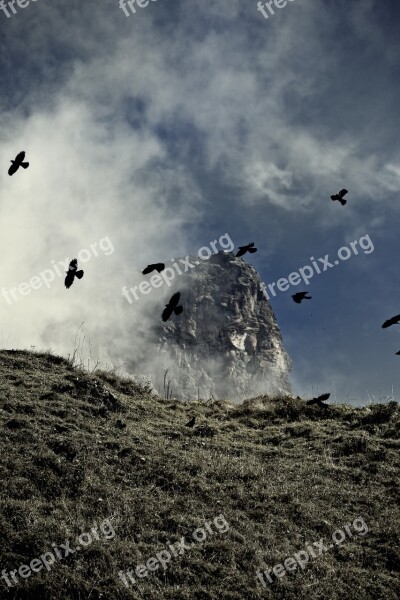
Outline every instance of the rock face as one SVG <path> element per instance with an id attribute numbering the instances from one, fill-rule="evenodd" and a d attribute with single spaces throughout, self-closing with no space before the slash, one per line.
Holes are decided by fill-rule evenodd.
<path id="1" fill-rule="evenodd" d="M 158 362 L 164 372 L 169 369 L 162 383 L 160 371 L 153 382 L 161 395 L 171 395 L 176 398 L 187 400 L 215 398 L 235 400 L 241 400 L 260 394 L 289 392 L 288 374 L 290 369 L 290 360 L 283 347 L 280 332 L 270 305 L 260 288 L 260 279 L 254 268 L 233 254 L 221 252 L 200 263 L 180 278 L 176 288 L 181 291 L 181 302 L 185 311 L 179 316 L 173 316 L 166 324 L 160 323 L 155 332 L 155 343 L 158 355 Z M 197 257 L 192 257 L 191 262 L 198 262 Z"/>

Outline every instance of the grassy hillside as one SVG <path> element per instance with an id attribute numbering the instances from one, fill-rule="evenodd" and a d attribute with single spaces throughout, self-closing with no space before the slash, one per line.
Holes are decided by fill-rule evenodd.
<path id="1" fill-rule="evenodd" d="M 0 352 L 1 483 L 0 507 L 1 561 L 0 598 L 16 600 L 118 599 L 231 600 L 273 599 L 394 600 L 399 596 L 399 544 L 400 500 L 399 483 L 399 406 L 394 403 L 358 409 L 338 405 L 325 410 L 306 406 L 302 399 L 260 397 L 237 407 L 224 402 L 183 404 L 152 397 L 145 388 L 107 373 L 85 374 L 57 356 L 17 351 Z M 277 566 L 264 587 L 256 577 L 257 568 L 270 569 L 286 561 L 288 572 Z M 346 538 L 340 544 L 332 543 L 332 533 L 341 528 Z M 131 569 L 134 582 L 123 582 L 117 573 Z M 184 425 L 195 414 L 196 426 L 191 430 Z M 304 552 L 308 546 L 314 548 L 306 565 Z M 69 546 L 76 551 L 64 557 Z M 344 535 L 335 533 L 335 541 Z"/>

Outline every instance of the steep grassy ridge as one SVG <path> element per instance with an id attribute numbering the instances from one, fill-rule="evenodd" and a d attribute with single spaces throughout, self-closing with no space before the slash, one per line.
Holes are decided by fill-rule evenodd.
<path id="1" fill-rule="evenodd" d="M 56 356 L 19 351 L 0 352 L 1 483 L 0 505 L 1 569 L 9 579 L 0 579 L 0 597 L 9 600 L 97 599 L 236 600 L 278 599 L 397 600 L 399 589 L 399 532 L 400 512 L 399 471 L 399 406 L 394 403 L 358 409 L 338 405 L 323 411 L 299 399 L 259 397 L 238 407 L 222 401 L 184 404 L 151 396 L 146 388 L 108 373 L 88 374 L 73 368 L 67 361 Z M 319 554 L 318 545 L 305 566 L 283 574 L 278 566 L 266 590 L 255 576 L 257 568 L 270 569 L 323 538 L 328 546 L 333 532 L 340 528 L 346 533 L 343 542 Z M 30 562 L 47 552 L 57 553 L 67 540 L 74 552 L 39 571 L 40 562 Z M 350 527 L 359 516 L 369 529 L 363 536 Z M 135 583 L 125 585 L 117 573 L 131 569 Z M 164 570 L 159 559 L 167 560 L 168 545 L 176 548 Z M 194 429 L 184 427 L 191 415 L 197 415 Z M 193 532 L 200 527 L 205 531 L 195 534 L 204 541 L 194 541 Z M 8 572 L 27 566 L 15 574 L 16 584 Z M 184 535 L 187 549 L 177 545 Z M 135 567 L 148 564 L 138 573 Z"/>

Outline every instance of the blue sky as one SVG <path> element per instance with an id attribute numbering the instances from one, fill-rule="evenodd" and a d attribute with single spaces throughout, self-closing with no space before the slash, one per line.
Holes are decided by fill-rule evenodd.
<path id="1" fill-rule="evenodd" d="M 270 299 L 293 363 L 292 378 L 295 393 L 307 395 L 331 391 L 333 400 L 360 403 L 392 396 L 399 400 L 400 327 L 381 330 L 382 321 L 400 312 L 399 287 L 399 232 L 400 153 L 398 146 L 399 118 L 399 4 L 393 1 L 293 0 L 267 20 L 257 10 L 257 1 L 221 0 L 214 2 L 158 0 L 127 18 L 115 0 L 81 2 L 38 0 L 8 18 L 0 11 L 0 153 L 2 286 L 9 290 L 56 262 L 108 235 L 116 251 L 92 259 L 80 287 L 67 292 L 59 283 L 37 290 L 9 305 L 1 298 L 1 345 L 7 347 L 46 347 L 66 354 L 73 349 L 76 332 L 83 321 L 86 341 L 95 355 L 116 357 L 121 361 L 146 343 L 143 310 L 138 306 L 124 306 L 120 287 L 140 281 L 139 268 L 154 260 L 193 253 L 227 231 L 237 246 L 255 240 L 259 252 L 248 258 L 267 285 L 310 263 L 310 257 L 334 256 L 341 247 L 368 234 L 375 251 L 355 256 L 300 286 Z M 8 162 L 21 148 L 27 150 L 30 170 L 8 178 Z M 328 198 L 343 186 L 350 190 L 345 208 Z M 299 289 L 308 289 L 314 299 L 298 306 L 290 298 Z"/>

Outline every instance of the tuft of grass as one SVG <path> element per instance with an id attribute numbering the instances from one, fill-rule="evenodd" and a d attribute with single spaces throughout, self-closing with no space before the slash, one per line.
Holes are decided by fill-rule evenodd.
<path id="1" fill-rule="evenodd" d="M 261 396 L 236 406 L 226 401 L 192 401 L 189 405 L 151 394 L 151 386 L 107 372 L 87 373 L 68 360 L 50 354 L 3 350 L 0 354 L 1 481 L 0 506 L 1 569 L 14 570 L 69 540 L 76 548 L 78 535 L 109 518 L 116 537 L 98 540 L 53 565 L 50 571 L 43 570 L 9 588 L 2 579 L 0 597 L 6 600 L 100 599 L 121 600 L 233 600 L 273 598 L 289 600 L 316 599 L 393 600 L 398 598 L 400 493 L 399 488 L 400 410 L 396 403 L 358 408 L 335 404 L 324 411 L 297 398 Z M 329 540 L 334 531 L 352 522 L 362 516 L 370 531 L 363 537 L 354 535 L 301 568 L 273 581 L 266 590 L 256 581 L 256 568 L 271 568 L 316 540 Z M 132 570 L 184 535 L 188 541 L 195 530 L 222 513 L 230 527 L 226 533 L 216 531 L 183 555 L 172 559 L 165 571 L 160 568 L 127 588 L 118 577 L 118 571 Z M 197 423 L 192 430 L 184 425 L 195 414 Z"/>

